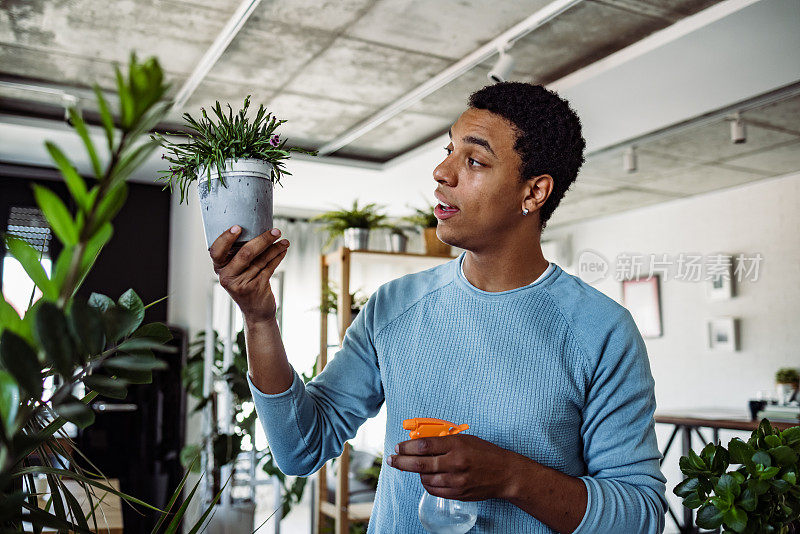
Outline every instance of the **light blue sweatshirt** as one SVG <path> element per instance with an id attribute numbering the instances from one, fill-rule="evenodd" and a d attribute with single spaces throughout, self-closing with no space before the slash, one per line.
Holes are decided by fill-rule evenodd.
<path id="1" fill-rule="evenodd" d="M 471 285 L 460 271 L 464 253 L 443 265 L 391 281 L 376 291 L 348 329 L 342 346 L 321 373 L 305 387 L 296 370 L 291 388 L 279 394 L 263 394 L 251 383 L 256 409 L 278 467 L 286 474 L 308 476 L 342 452 L 344 442 L 353 438 L 363 421 L 376 415 L 385 401 L 387 407 L 384 458 L 394 453 L 396 443 L 410 439 L 401 422 L 412 417 L 432 417 L 470 425 L 469 433 L 572 476 L 582 478 L 588 493 L 588 505 L 576 533 L 642 534 L 663 532 L 666 506 L 665 479 L 660 470 L 653 415 L 655 409 L 654 384 L 644 343 L 628 310 L 555 264 L 534 284 L 500 292 L 486 292 Z M 368 533 L 424 533 L 416 508 L 424 491 L 419 474 L 397 470 L 383 463 Z M 478 520 L 471 533 L 548 533 L 554 531 L 507 500 L 492 499 L 478 502 Z"/>

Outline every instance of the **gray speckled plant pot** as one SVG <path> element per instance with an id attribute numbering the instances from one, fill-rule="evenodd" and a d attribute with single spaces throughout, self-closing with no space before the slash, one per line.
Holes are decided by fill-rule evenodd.
<path id="1" fill-rule="evenodd" d="M 242 232 L 232 248 L 237 249 L 253 238 L 271 229 L 273 224 L 273 185 L 270 179 L 272 164 L 256 159 L 240 159 L 235 161 L 230 159 L 225 161 L 225 170 L 222 174 L 222 182 L 215 166 L 211 168 L 209 188 L 209 180 L 204 168 L 198 172 L 198 194 L 203 217 L 205 235 L 208 248 L 225 231 L 237 224 L 242 227 Z"/>

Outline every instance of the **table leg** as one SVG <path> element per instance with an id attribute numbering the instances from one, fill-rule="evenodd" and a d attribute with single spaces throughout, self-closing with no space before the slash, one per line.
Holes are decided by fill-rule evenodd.
<path id="1" fill-rule="evenodd" d="M 694 525 L 693 510 L 684 506 L 683 509 L 683 526 L 681 531 L 687 533 L 695 533 L 699 531 Z M 692 433 L 692 426 L 682 426 L 682 456 L 688 456 L 690 449 L 691 451 Z"/>

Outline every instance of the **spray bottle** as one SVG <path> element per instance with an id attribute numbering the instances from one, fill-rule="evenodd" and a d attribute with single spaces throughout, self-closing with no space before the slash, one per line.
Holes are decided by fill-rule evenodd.
<path id="1" fill-rule="evenodd" d="M 419 519 L 424 528 L 432 534 L 465 534 L 475 525 L 477 518 L 477 503 L 473 501 L 461 501 L 432 496 L 426 490 L 420 500 L 418 511 Z M 453 435 L 469 428 L 467 424 L 458 425 L 441 419 L 431 418 L 415 418 L 403 420 L 403 428 L 410 431 L 408 436 L 412 439 L 437 436 Z"/>

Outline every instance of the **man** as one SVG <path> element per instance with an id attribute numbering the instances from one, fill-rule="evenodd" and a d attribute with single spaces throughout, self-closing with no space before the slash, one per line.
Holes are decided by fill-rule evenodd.
<path id="1" fill-rule="evenodd" d="M 630 314 L 620 305 L 544 258 L 539 243 L 541 231 L 583 164 L 584 145 L 579 119 L 564 100 L 539 85 L 500 82 L 472 94 L 469 107 L 452 126 L 445 159 L 435 169 L 438 235 L 443 242 L 465 249 L 457 260 L 383 284 L 349 327 L 341 349 L 318 377 L 305 386 L 287 360 L 275 320 L 275 303 L 267 281 L 289 246 L 266 233 L 250 242 L 225 266 L 224 259 L 237 234 L 223 234 L 210 249 L 221 282 L 245 313 L 251 385 L 258 414 L 279 468 L 287 474 L 307 476 L 341 453 L 345 441 L 386 402 L 387 418 L 384 452 L 387 465 L 381 471 L 369 533 L 423 533 L 416 508 L 423 491 L 446 498 L 478 502 L 478 518 L 473 532 L 656 533 L 664 531 L 665 489 L 654 429 L 655 392 L 645 346 Z M 458 435 L 409 440 L 401 421 L 414 417 L 433 417 L 471 426 Z"/>

